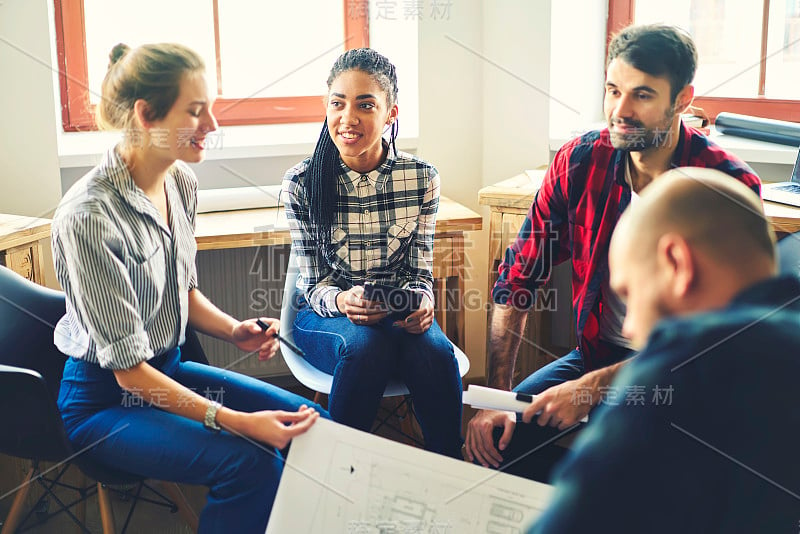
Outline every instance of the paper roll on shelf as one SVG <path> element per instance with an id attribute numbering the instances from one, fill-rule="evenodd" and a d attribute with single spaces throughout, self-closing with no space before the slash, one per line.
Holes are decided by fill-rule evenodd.
<path id="1" fill-rule="evenodd" d="M 725 112 L 721 112 L 717 116 L 715 123 L 716 130 L 721 133 L 792 146 L 800 147 L 800 123 L 790 122 Z"/>
<path id="2" fill-rule="evenodd" d="M 280 184 L 270 186 L 256 186 L 216 189 L 198 190 L 198 213 L 264 208 L 282 207 L 280 192 L 281 188 Z"/>

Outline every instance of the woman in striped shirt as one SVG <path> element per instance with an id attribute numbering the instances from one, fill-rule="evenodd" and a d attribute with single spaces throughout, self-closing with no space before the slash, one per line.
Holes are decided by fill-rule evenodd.
<path id="1" fill-rule="evenodd" d="M 350 50 L 336 60 L 328 79 L 326 120 L 313 155 L 288 171 L 282 185 L 287 194 L 285 205 L 300 273 L 297 285 L 305 297 L 294 323 L 294 338 L 314 366 L 334 376 L 328 407 L 334 420 L 369 432 L 383 393 L 390 378 L 401 378 L 409 388 L 427 449 L 454 457 L 461 457 L 461 380 L 452 345 L 434 320 L 432 262 L 434 229 L 439 197 L 439 174 L 433 166 L 412 155 L 397 151 L 397 78 L 393 64 L 372 49 Z M 407 317 L 391 316 L 380 302 L 363 298 L 367 281 L 414 291 L 422 303 Z M 384 130 L 390 130 L 389 142 L 383 139 Z"/>
<path id="2" fill-rule="evenodd" d="M 291 438 L 307 430 L 319 416 L 320 408 L 299 397 L 252 378 L 197 363 L 180 361 L 179 345 L 183 342 L 187 323 L 201 332 L 230 342 L 267 360 L 277 351 L 277 320 L 266 319 L 270 327 L 265 333 L 254 320 L 238 321 L 219 310 L 196 288 L 194 233 L 197 181 L 187 163 L 203 160 L 206 137 L 218 127 L 212 112 L 213 96 L 208 92 L 201 57 L 181 45 L 156 44 L 129 50 L 122 44 L 114 48 L 98 106 L 98 124 L 125 131 L 124 140 L 106 153 L 102 163 L 77 182 L 65 195 L 56 212 L 52 227 L 52 245 L 57 276 L 66 294 L 67 310 L 54 331 L 56 344 L 68 356 L 58 401 L 70 440 L 78 450 L 96 444 L 85 453 L 98 462 L 146 477 L 209 486 L 208 500 L 199 520 L 201 532 L 220 532 L 236 526 L 245 533 L 265 530 L 283 464 L 278 450 L 286 447 Z"/>

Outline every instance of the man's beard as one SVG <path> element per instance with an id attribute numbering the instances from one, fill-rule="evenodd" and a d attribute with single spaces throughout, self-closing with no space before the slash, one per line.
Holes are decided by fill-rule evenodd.
<path id="1" fill-rule="evenodd" d="M 616 149 L 634 152 L 660 148 L 675 141 L 672 137 L 671 128 L 675 113 L 674 107 L 670 107 L 666 112 L 661 123 L 649 128 L 640 121 L 614 118 L 608 120 L 611 144 Z M 622 124 L 631 129 L 629 133 L 618 133 L 613 130 L 613 124 Z"/>

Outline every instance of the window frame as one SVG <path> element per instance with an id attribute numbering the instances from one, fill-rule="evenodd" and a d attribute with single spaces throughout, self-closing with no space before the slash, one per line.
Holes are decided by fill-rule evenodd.
<path id="1" fill-rule="evenodd" d="M 61 99 L 62 125 L 65 132 L 90 131 L 98 129 L 95 123 L 95 105 L 91 104 L 89 98 L 87 51 L 83 0 L 53 0 L 55 8 L 55 26 L 58 72 Z M 215 105 L 215 115 L 221 126 L 296 123 L 321 121 L 326 113 L 322 104 L 323 95 L 286 97 L 263 97 L 236 99 L 218 98 Z M 345 36 L 345 49 L 369 47 L 369 32 L 368 9 L 352 9 L 353 0 L 342 0 Z M 218 0 L 213 0 L 217 79 L 221 86 L 221 68 L 219 58 L 219 47 Z"/>
<path id="2" fill-rule="evenodd" d="M 717 115 L 723 111 L 787 121 L 800 122 L 800 100 L 771 99 L 766 97 L 762 96 L 748 98 L 742 97 L 719 97 L 695 96 L 693 105 L 702 108 L 713 122 Z M 635 0 L 608 0 L 607 34 L 606 50 L 614 34 L 623 28 L 633 23 L 635 19 Z M 764 89 L 765 75 L 766 19 L 762 23 L 762 47 L 759 92 L 763 93 Z M 765 9 L 768 9 L 768 0 L 763 0 Z"/>

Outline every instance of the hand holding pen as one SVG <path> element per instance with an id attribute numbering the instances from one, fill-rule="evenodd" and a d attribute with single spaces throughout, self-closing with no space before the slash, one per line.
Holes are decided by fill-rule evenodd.
<path id="1" fill-rule="evenodd" d="M 291 350 L 300 356 L 305 357 L 304 352 L 298 347 L 294 344 L 283 337 L 276 332 L 273 332 L 272 336 L 277 339 L 283 344 L 284 344 Z M 255 321 L 261 329 L 266 332 L 271 327 L 260 318 Z"/>

